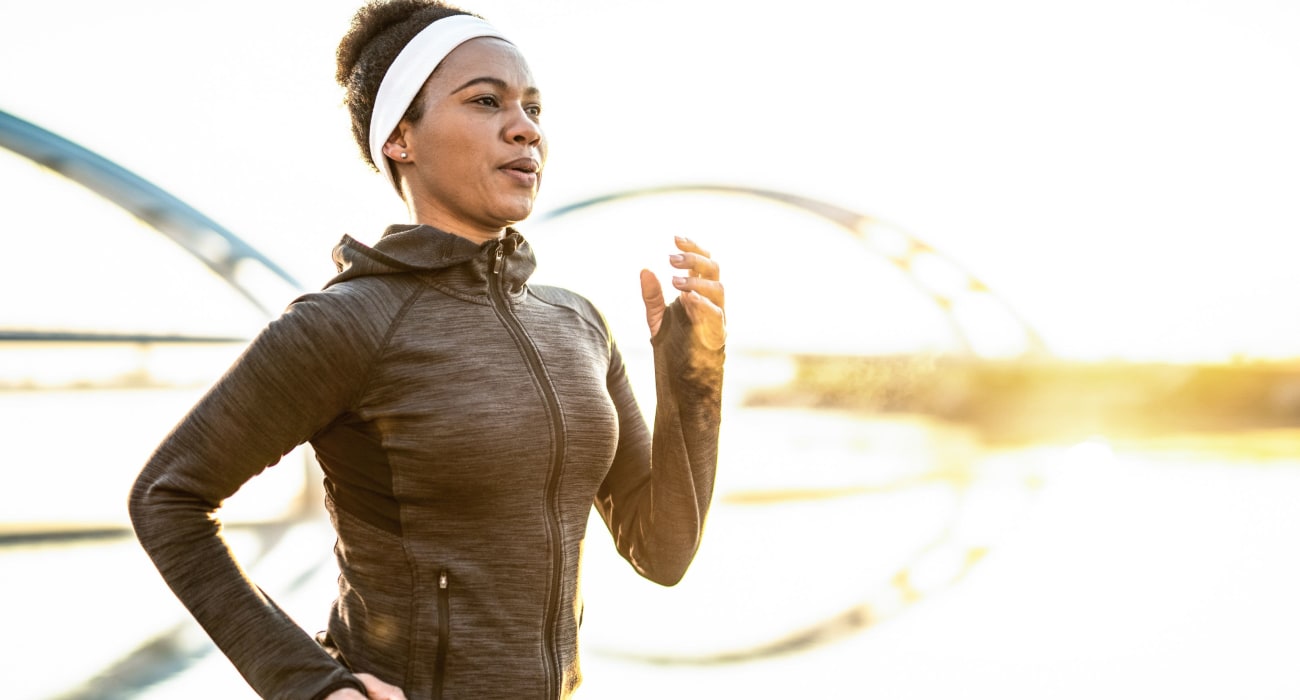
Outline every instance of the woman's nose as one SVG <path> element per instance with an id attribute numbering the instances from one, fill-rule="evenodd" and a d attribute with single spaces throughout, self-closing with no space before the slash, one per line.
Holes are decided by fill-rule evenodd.
<path id="1" fill-rule="evenodd" d="M 535 120 L 527 113 L 526 108 L 521 108 L 514 110 L 511 121 L 507 128 L 506 139 L 512 142 L 523 145 L 530 145 L 539 143 L 542 138 L 542 130 Z"/>

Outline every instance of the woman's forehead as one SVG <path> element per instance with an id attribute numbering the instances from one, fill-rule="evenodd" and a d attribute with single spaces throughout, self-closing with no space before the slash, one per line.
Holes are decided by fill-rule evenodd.
<path id="1" fill-rule="evenodd" d="M 431 77 L 435 82 L 447 84 L 453 91 L 465 82 L 485 78 L 495 82 L 503 82 L 512 89 L 537 90 L 527 63 L 522 54 L 513 44 L 497 38 L 479 37 L 468 41 L 455 48 L 439 65 Z"/>

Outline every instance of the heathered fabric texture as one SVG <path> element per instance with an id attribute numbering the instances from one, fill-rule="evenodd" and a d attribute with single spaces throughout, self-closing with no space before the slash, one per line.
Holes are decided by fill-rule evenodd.
<path id="1" fill-rule="evenodd" d="M 351 672 L 367 672 L 403 688 L 409 698 L 566 698 L 580 681 L 576 639 L 582 609 L 577 578 L 582 542 L 593 502 L 608 526 L 618 550 L 641 575 L 668 586 L 680 579 L 697 549 L 713 486 L 719 424 L 722 354 L 698 346 L 680 303 L 672 304 L 654 340 L 657 404 L 653 441 L 628 386 L 620 355 L 601 316 L 586 300 L 566 290 L 525 284 L 535 265 L 530 247 L 516 231 L 481 246 L 426 226 L 391 227 L 372 249 L 346 237 L 334 253 L 341 272 L 323 291 L 302 296 L 253 341 L 242 356 L 159 446 L 131 491 L 131 514 L 139 538 L 172 589 L 259 694 L 268 698 L 318 698 L 358 682 Z M 229 553 L 214 513 L 241 485 L 305 440 L 312 443 L 325 475 L 326 504 L 338 535 L 339 592 L 326 633 L 314 641 L 245 576 Z"/>

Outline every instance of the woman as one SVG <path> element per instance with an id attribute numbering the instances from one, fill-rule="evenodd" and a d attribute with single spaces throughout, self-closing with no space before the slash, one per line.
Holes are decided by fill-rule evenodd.
<path id="1" fill-rule="evenodd" d="M 482 20 L 429 0 L 401 0 L 364 6 L 339 47 L 339 72 L 362 153 L 387 177 L 408 205 L 411 224 L 390 227 L 372 249 L 346 237 L 333 254 L 340 273 L 320 292 L 302 296 L 262 333 L 157 449 L 132 490 L 131 515 L 139 538 L 174 591 L 260 695 L 277 698 L 552 698 L 568 696 L 580 682 L 576 640 L 582 612 L 577 577 L 588 513 L 594 502 L 621 553 L 641 575 L 665 585 L 675 584 L 694 556 L 712 492 L 718 434 L 724 318 L 718 268 L 705 251 L 683 238 L 670 258 L 680 299 L 667 306 L 654 275 L 642 270 L 641 283 L 655 357 L 657 406 L 652 439 L 627 384 L 620 355 L 600 315 L 585 299 L 562 289 L 527 285 L 534 263 L 531 245 L 511 226 L 530 214 L 547 158 L 539 92 L 519 51 Z M 325 475 L 326 504 L 338 536 L 339 592 L 326 630 L 312 640 L 245 576 L 224 544 L 214 512 L 244 483 L 304 440 L 311 442 Z"/>

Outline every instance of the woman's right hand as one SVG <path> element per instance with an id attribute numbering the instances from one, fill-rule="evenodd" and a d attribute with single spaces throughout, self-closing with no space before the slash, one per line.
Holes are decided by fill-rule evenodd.
<path id="1" fill-rule="evenodd" d="M 358 673 L 356 677 L 361 680 L 366 689 L 367 693 L 363 694 L 351 688 L 340 689 L 327 696 L 325 700 L 368 700 L 407 700 L 402 689 L 384 682 L 370 674 Z"/>

